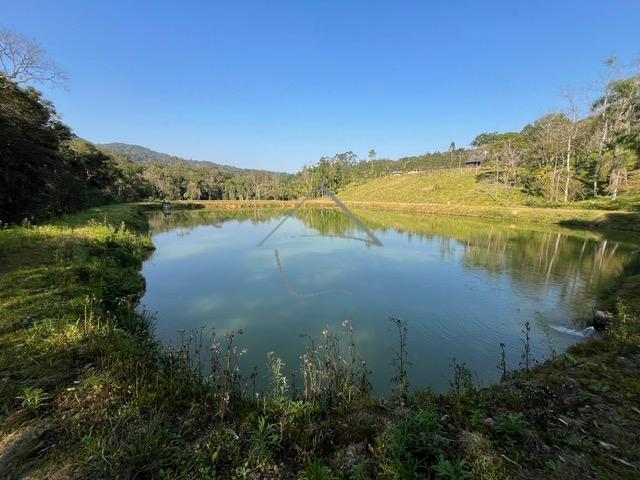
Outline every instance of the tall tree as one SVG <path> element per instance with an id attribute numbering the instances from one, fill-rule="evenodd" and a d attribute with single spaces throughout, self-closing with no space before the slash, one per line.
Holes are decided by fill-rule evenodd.
<path id="1" fill-rule="evenodd" d="M 609 184 L 608 189 L 613 199 L 617 198 L 619 188 L 626 178 L 628 165 L 626 161 L 629 149 L 638 153 L 640 144 L 640 74 L 636 74 L 630 77 L 608 83 L 605 95 L 594 103 L 594 110 L 598 113 L 602 123 L 602 151 L 609 154 L 610 162 Z"/>
<path id="2" fill-rule="evenodd" d="M 456 158 L 457 154 L 456 146 L 455 142 L 452 141 L 449 148 L 449 151 L 451 158 L 452 165 Z M 459 157 L 458 160 L 458 168 L 461 169 L 461 157 Z"/>
<path id="3" fill-rule="evenodd" d="M 569 201 L 569 192 L 572 176 L 572 169 L 571 169 L 575 145 L 574 142 L 577 135 L 577 129 L 579 113 L 577 105 L 573 96 L 571 93 L 567 93 L 565 97 L 568 103 L 568 113 L 567 117 L 569 121 L 564 123 L 565 128 L 564 133 L 566 147 L 565 156 L 565 171 L 564 194 L 564 201 L 565 203 Z"/>

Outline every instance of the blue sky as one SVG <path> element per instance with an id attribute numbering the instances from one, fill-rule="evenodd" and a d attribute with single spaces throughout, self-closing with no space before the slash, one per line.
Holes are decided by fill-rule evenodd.
<path id="1" fill-rule="evenodd" d="M 364 158 L 372 146 L 380 157 L 393 158 L 448 148 L 451 140 L 464 147 L 481 131 L 518 130 L 534 118 L 562 105 L 562 93 L 571 88 L 578 92 L 595 86 L 604 73 L 603 60 L 614 54 L 627 63 L 640 57 L 640 4 L 637 0 L 475 1 L 228 1 L 224 2 L 58 1 L 3 1 L 0 23 L 40 42 L 71 78 L 69 89 L 42 88 L 77 134 L 93 142 L 126 142 L 185 157 L 241 166 L 293 171 L 322 157 L 351 149 Z"/>

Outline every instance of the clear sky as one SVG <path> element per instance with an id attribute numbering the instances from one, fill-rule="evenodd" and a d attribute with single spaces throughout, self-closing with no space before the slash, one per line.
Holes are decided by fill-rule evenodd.
<path id="1" fill-rule="evenodd" d="M 581 90 L 595 85 L 604 73 L 603 61 L 615 53 L 623 63 L 640 58 L 640 4 L 639 0 L 469 1 L 222 1 L 30 1 L 0 0 L 0 23 L 40 42 L 71 78 L 68 90 L 42 88 L 77 134 L 97 143 L 118 141 L 139 144 L 166 153 L 246 167 L 293 171 L 322 157 L 351 149 L 364 158 L 372 146 L 380 157 L 393 158 L 448 148 L 451 140 L 464 147 L 481 131 L 518 130 L 534 118 L 562 105 L 562 94 L 569 88 Z"/>

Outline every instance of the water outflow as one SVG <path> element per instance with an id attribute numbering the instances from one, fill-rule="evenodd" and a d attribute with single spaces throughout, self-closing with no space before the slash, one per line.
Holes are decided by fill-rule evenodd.
<path id="1" fill-rule="evenodd" d="M 585 338 L 591 336 L 595 333 L 595 329 L 591 326 L 580 330 L 571 329 L 563 326 L 550 325 L 550 328 L 558 332 L 573 336 Z"/>

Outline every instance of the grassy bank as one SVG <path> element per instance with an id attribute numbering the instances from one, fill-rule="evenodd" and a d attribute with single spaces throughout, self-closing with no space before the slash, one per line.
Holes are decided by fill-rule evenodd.
<path id="1" fill-rule="evenodd" d="M 197 336 L 186 338 L 184 346 L 176 351 L 164 350 L 151 339 L 149 319 L 133 311 L 145 284 L 138 269 L 152 247 L 142 206 L 116 205 L 64 217 L 41 227 L 23 226 L 0 231 L 0 478 L 291 478 L 324 479 L 407 478 L 577 478 L 640 478 L 640 383 L 636 377 L 640 363 L 640 332 L 636 315 L 623 315 L 604 340 L 582 344 L 560 357 L 528 371 L 508 374 L 502 384 L 478 391 L 466 366 L 452 367 L 452 391 L 447 396 L 421 392 L 405 396 L 400 368 L 397 399 L 388 402 L 369 396 L 365 379 L 352 351 L 339 346 L 336 333 L 326 333 L 306 355 L 305 384 L 294 389 L 275 356 L 258 372 L 270 379 L 271 390 L 256 398 L 251 388 L 251 376 L 242 377 L 236 362 L 242 344 L 240 332 L 228 332 L 211 348 L 212 374 L 204 378 L 195 372 L 187 357 L 204 346 Z M 638 278 L 640 264 L 630 264 L 624 278 Z M 611 296 L 625 295 L 628 282 L 621 282 Z M 238 202 L 228 202 L 223 208 L 237 208 Z"/>

